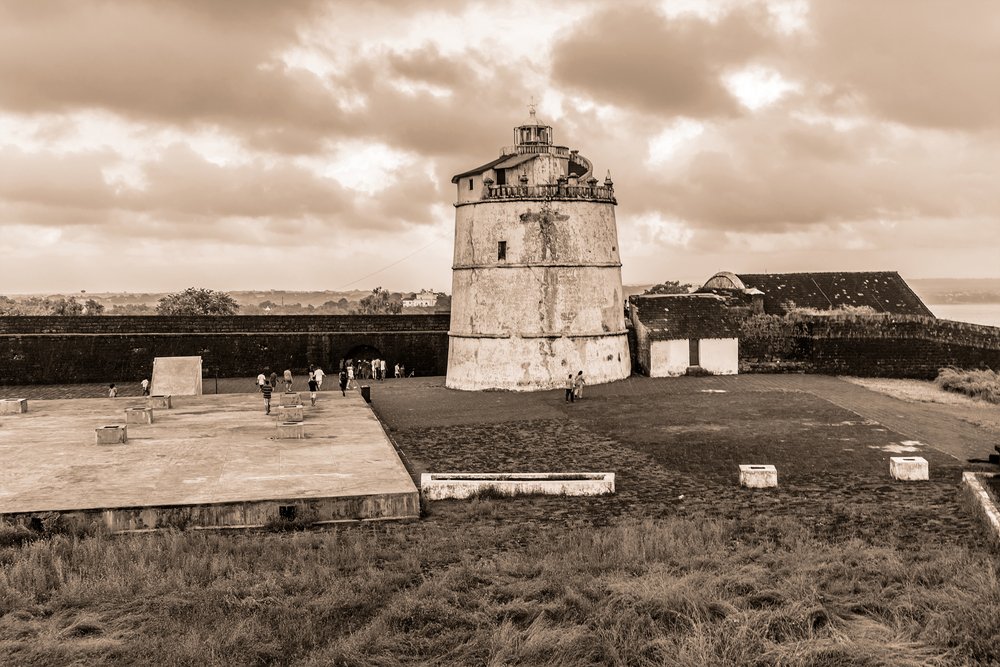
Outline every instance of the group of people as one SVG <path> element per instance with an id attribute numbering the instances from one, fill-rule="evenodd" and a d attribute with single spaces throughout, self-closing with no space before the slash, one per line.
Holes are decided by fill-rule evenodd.
<path id="1" fill-rule="evenodd" d="M 582 392 L 585 381 L 583 372 L 581 369 L 575 377 L 570 373 L 565 383 L 565 400 L 568 402 L 575 402 L 575 400 L 582 397 Z"/>

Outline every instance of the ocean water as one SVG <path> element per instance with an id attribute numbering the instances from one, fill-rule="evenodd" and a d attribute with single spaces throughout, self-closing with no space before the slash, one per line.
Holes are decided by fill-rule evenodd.
<path id="1" fill-rule="evenodd" d="M 938 318 L 1000 327 L 1000 303 L 984 303 L 982 304 L 928 304 L 929 308 Z"/>

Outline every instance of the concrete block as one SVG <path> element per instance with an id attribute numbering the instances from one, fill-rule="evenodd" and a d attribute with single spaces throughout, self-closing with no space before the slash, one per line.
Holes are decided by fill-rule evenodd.
<path id="1" fill-rule="evenodd" d="M 277 424 L 277 439 L 300 439 L 305 437 L 304 430 L 304 426 L 302 422 L 285 422 L 279 421 Z"/>
<path id="2" fill-rule="evenodd" d="M 15 414 L 26 413 L 28 410 L 27 399 L 21 399 L 16 398 L 12 399 L 4 399 L 0 400 L 0 413 L 5 414 Z"/>
<path id="3" fill-rule="evenodd" d="M 125 410 L 126 420 L 126 424 L 153 424 L 153 409 L 146 407 L 130 407 Z"/>
<path id="4" fill-rule="evenodd" d="M 171 395 L 154 395 L 147 397 L 147 407 L 161 409 L 171 409 L 172 406 L 171 401 Z"/>
<path id="5" fill-rule="evenodd" d="M 151 386 L 153 391 L 161 395 L 202 395 L 202 358 L 198 356 L 191 356 L 187 357 L 154 357 Z"/>
<path id="6" fill-rule="evenodd" d="M 748 488 L 770 488 L 777 487 L 778 483 L 776 467 L 772 465 L 739 465 L 739 472 L 740 486 Z"/>
<path id="7" fill-rule="evenodd" d="M 290 406 L 301 405 L 302 403 L 300 396 L 298 392 L 283 392 L 280 401 L 281 406 Z"/>
<path id="8" fill-rule="evenodd" d="M 359 388 L 363 399 L 367 403 L 371 403 L 371 389 L 369 385 L 363 385 Z"/>
<path id="9" fill-rule="evenodd" d="M 304 418 L 304 410 L 302 405 L 282 405 L 277 408 L 277 416 L 279 421 L 286 422 L 302 422 Z"/>
<path id="10" fill-rule="evenodd" d="M 106 425 L 96 428 L 96 440 L 97 444 L 122 444 L 127 442 L 127 427 L 124 425 Z"/>
<path id="11" fill-rule="evenodd" d="M 449 498 L 465 499 L 476 493 L 489 489 L 505 496 L 537 494 L 577 496 L 586 495 L 606 495 L 615 493 L 615 473 L 610 472 L 598 473 L 422 473 L 421 478 L 421 491 L 428 501 Z"/>
<path id="12" fill-rule="evenodd" d="M 928 462 L 923 457 L 890 457 L 890 474 L 894 479 L 904 481 L 925 481 L 929 479 L 929 469 Z"/>

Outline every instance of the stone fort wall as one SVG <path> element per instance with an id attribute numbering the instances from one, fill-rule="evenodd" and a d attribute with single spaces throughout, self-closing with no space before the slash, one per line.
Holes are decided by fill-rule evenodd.
<path id="1" fill-rule="evenodd" d="M 0 384 L 35 384 L 136 381 L 151 375 L 154 356 L 202 356 L 206 377 L 252 377 L 263 371 L 281 373 L 286 367 L 300 374 L 311 364 L 319 365 L 329 372 L 338 368 L 343 357 L 370 358 L 377 353 L 391 367 L 400 362 L 419 375 L 444 375 L 447 366 L 449 314 L 424 315 L 324 316 L 185 316 L 0 317 Z"/>
<path id="2" fill-rule="evenodd" d="M 1000 328 L 915 316 L 886 315 L 847 320 L 825 319 L 797 320 L 773 316 L 760 316 L 746 320 L 740 339 L 740 372 L 800 372 L 871 377 L 933 379 L 942 367 L 1000 369 Z"/>

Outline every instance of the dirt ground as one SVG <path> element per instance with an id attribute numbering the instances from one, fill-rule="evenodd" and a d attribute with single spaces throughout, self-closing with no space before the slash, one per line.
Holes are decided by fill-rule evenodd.
<path id="1" fill-rule="evenodd" d="M 495 504 L 495 519 L 520 521 L 526 526 L 555 522 L 571 525 L 608 525 L 622 518 L 721 517 L 756 523 L 763 516 L 808 521 L 817 534 L 833 541 L 855 537 L 869 542 L 917 549 L 928 543 L 983 544 L 980 528 L 958 498 L 961 471 L 977 467 L 912 439 L 800 389 L 784 389 L 780 377 L 761 381 L 737 378 L 636 379 L 588 389 L 582 401 L 566 404 L 561 393 L 459 392 L 445 389 L 442 377 L 373 386 L 373 406 L 414 472 L 616 472 L 617 495 L 573 500 L 557 497 L 522 498 Z M 923 483 L 898 483 L 889 476 L 889 456 L 920 455 L 930 462 L 931 480 Z M 775 464 L 780 486 L 773 490 L 746 490 L 738 486 L 738 464 Z M 460 523 L 469 506 L 461 500 L 429 503 L 428 521 Z M 849 391 L 868 391 L 844 382 Z"/>

